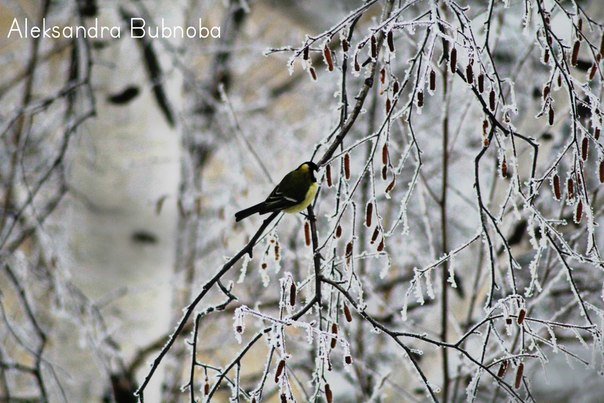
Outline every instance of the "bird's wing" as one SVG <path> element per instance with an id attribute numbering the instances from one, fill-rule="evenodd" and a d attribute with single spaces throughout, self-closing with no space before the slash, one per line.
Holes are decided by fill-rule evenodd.
<path id="1" fill-rule="evenodd" d="M 287 174 L 266 199 L 264 209 L 263 207 L 263 212 L 270 212 L 285 209 L 296 205 L 297 204 L 302 202 L 305 198 L 307 189 L 303 186 L 301 190 L 299 186 L 299 178 L 295 177 L 299 174 L 294 171 Z"/>

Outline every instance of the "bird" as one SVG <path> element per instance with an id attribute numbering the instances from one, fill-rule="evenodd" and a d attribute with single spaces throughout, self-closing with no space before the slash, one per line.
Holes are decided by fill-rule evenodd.
<path id="1" fill-rule="evenodd" d="M 302 211 L 308 207 L 313 201 L 317 193 L 319 187 L 315 175 L 319 168 L 313 161 L 308 161 L 303 163 L 285 176 L 264 201 L 242 210 L 235 214 L 236 223 L 252 215 L 257 213 L 261 215 L 276 212 L 297 213 Z"/>

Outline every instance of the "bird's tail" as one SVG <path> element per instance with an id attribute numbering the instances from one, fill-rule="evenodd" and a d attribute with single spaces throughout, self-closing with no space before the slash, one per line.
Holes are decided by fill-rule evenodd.
<path id="1" fill-rule="evenodd" d="M 262 202 L 245 209 L 240 211 L 235 214 L 235 218 L 237 222 L 238 222 L 244 219 L 253 214 L 261 212 L 264 206 L 264 202 Z"/>

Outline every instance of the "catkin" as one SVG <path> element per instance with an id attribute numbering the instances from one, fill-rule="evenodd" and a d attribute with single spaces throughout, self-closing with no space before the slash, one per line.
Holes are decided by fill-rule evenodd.
<path id="1" fill-rule="evenodd" d="M 457 61 L 457 51 L 455 47 L 454 46 L 451 50 L 450 55 L 450 69 L 452 73 L 455 73 Z"/>
<path id="2" fill-rule="evenodd" d="M 572 51 L 571 61 L 571 65 L 576 66 L 578 62 L 578 58 L 580 47 L 580 41 L 578 40 L 577 39 L 574 43 Z"/>
<path id="3" fill-rule="evenodd" d="M 305 238 L 305 242 L 306 246 L 310 246 L 311 244 L 311 231 L 310 224 L 307 220 L 304 225 Z"/>
<path id="4" fill-rule="evenodd" d="M 348 323 L 352 321 L 352 316 L 350 310 L 346 304 L 344 304 L 344 309 L 343 307 L 345 317 Z"/>
<path id="5" fill-rule="evenodd" d="M 526 311 L 523 307 L 521 310 L 520 308 L 517 319 L 517 323 L 521 326 L 524 321 L 526 316 Z"/>
<path id="6" fill-rule="evenodd" d="M 508 361 L 503 361 L 500 366 L 497 376 L 500 378 L 502 378 L 505 374 L 507 370 L 508 366 Z"/>
<path id="7" fill-rule="evenodd" d="M 344 160 L 345 176 L 346 179 L 349 180 L 351 175 L 350 170 L 350 157 L 348 153 L 347 152 L 344 156 Z"/>
<path id="8" fill-rule="evenodd" d="M 387 34 L 387 42 L 390 53 L 395 51 L 394 43 L 393 32 L 391 31 L 390 30 Z"/>
<path id="9" fill-rule="evenodd" d="M 279 379 L 282 374 L 285 367 L 285 360 L 282 359 L 279 363 L 277 369 L 275 373 L 275 383 L 279 383 Z"/>
<path id="10" fill-rule="evenodd" d="M 492 88 L 489 95 L 489 107 L 491 111 L 494 111 L 495 109 L 495 92 Z"/>
<path id="11" fill-rule="evenodd" d="M 392 191 L 396 182 L 394 177 L 393 179 L 390 183 L 385 190 L 385 193 L 388 193 Z"/>
<path id="12" fill-rule="evenodd" d="M 296 302 L 296 287 L 295 282 L 292 282 L 291 286 L 290 287 L 290 295 L 289 293 L 290 299 L 290 304 L 291 306 L 295 306 Z"/>
<path id="13" fill-rule="evenodd" d="M 478 89 L 480 93 L 483 93 L 484 91 L 484 75 L 483 73 L 479 73 L 477 81 L 478 81 Z"/>
<path id="14" fill-rule="evenodd" d="M 584 137 L 582 140 L 581 149 L 581 157 L 583 161 L 586 161 L 588 157 L 589 144 L 589 140 L 588 137 Z"/>
<path id="15" fill-rule="evenodd" d="M 368 228 L 371 227 L 373 212 L 373 203 L 371 202 L 369 202 L 366 207 L 366 225 Z"/>
<path id="16" fill-rule="evenodd" d="M 505 157 L 504 156 L 501 167 L 501 171 L 502 177 L 507 178 L 508 174 L 508 167 L 507 162 Z"/>
<path id="17" fill-rule="evenodd" d="M 369 243 L 374 244 L 377 239 L 379 235 L 380 231 L 379 232 L 379 227 L 376 226 L 376 227 L 372 235 L 371 242 Z"/>
<path id="18" fill-rule="evenodd" d="M 326 383 L 325 386 L 325 394 L 327 403 L 332 403 L 333 401 L 333 394 L 330 388 L 330 385 Z"/>
<path id="19" fill-rule="evenodd" d="M 589 80 L 593 80 L 596 74 L 598 69 L 598 65 L 597 63 L 593 63 L 591 68 L 590 69 L 588 77 Z"/>
<path id="20" fill-rule="evenodd" d="M 333 323 L 331 328 L 331 332 L 333 335 L 331 339 L 331 349 L 334 349 L 336 346 L 337 340 L 338 328 L 336 323 Z"/>
<path id="21" fill-rule="evenodd" d="M 555 117 L 553 108 L 550 104 L 548 115 L 548 122 L 550 126 L 554 124 Z"/>
<path id="22" fill-rule="evenodd" d="M 330 49 L 326 44 L 323 51 L 325 60 L 327 64 L 329 72 L 334 70 L 334 65 L 332 55 L 332 53 Z"/>
<path id="23" fill-rule="evenodd" d="M 520 363 L 518 366 L 516 374 L 515 383 L 515 387 L 516 389 L 520 388 L 522 382 L 522 378 L 524 369 L 524 363 Z"/>
<path id="24" fill-rule="evenodd" d="M 371 55 L 373 59 L 377 58 L 378 51 L 377 50 L 377 40 L 375 36 L 376 35 L 372 35 L 371 40 Z"/>
<path id="25" fill-rule="evenodd" d="M 560 200 L 561 196 L 561 192 L 560 179 L 558 175 L 556 173 L 553 178 L 553 185 L 555 198 L 558 200 Z"/>
<path id="26" fill-rule="evenodd" d="M 582 218 L 583 212 L 583 204 L 582 200 L 579 200 L 577 204 L 575 217 L 575 221 L 576 223 L 580 223 Z"/>

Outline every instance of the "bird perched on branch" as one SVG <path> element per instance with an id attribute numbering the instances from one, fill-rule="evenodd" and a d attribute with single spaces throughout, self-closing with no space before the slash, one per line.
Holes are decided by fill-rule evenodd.
<path id="1" fill-rule="evenodd" d="M 240 221 L 247 217 L 256 213 L 263 214 L 278 212 L 295 213 L 300 212 L 307 208 L 313 201 L 319 188 L 314 173 L 318 170 L 318 166 L 314 163 L 310 161 L 303 163 L 296 169 L 287 174 L 269 195 L 266 200 L 262 202 L 240 211 L 235 214 L 236 222 Z"/>

